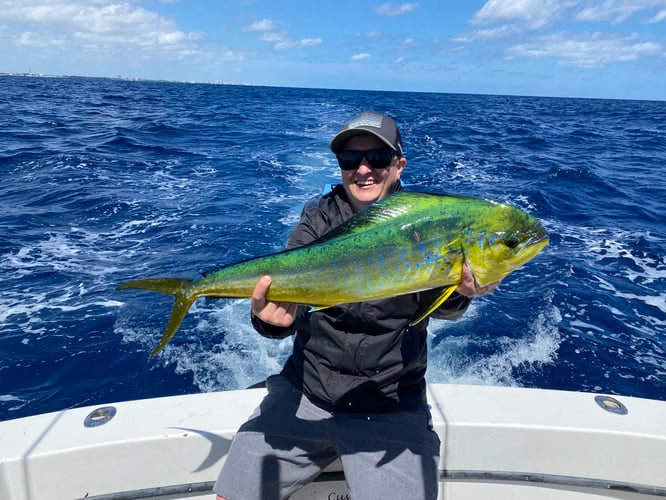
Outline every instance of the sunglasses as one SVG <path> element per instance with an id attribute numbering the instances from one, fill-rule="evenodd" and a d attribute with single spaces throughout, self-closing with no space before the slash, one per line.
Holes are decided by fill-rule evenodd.
<path id="1" fill-rule="evenodd" d="M 383 169 L 390 166 L 394 157 L 399 155 L 395 151 L 385 148 L 380 149 L 362 150 L 346 150 L 342 151 L 336 155 L 339 165 L 341 169 L 349 171 L 357 169 L 364 157 L 366 159 L 369 166 L 374 169 Z"/>

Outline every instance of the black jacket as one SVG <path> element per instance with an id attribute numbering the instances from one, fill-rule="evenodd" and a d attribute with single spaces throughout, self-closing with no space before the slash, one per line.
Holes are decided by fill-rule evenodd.
<path id="1" fill-rule="evenodd" d="M 330 411 L 359 412 L 380 412 L 413 409 L 426 403 L 425 375 L 427 363 L 427 319 L 414 326 L 408 326 L 425 301 L 431 303 L 437 290 L 384 299 L 341 305 L 314 312 L 303 306 L 299 307 L 296 320 L 291 328 L 280 328 L 265 323 L 253 316 L 253 324 L 259 333 L 270 338 L 283 338 L 295 333 L 293 352 L 283 368 L 282 374 L 305 393 L 314 403 Z M 342 186 L 338 185 L 329 194 L 313 198 L 304 208 L 301 218 L 288 239 L 287 248 L 295 248 L 310 243 L 353 216 L 353 212 Z M 432 316 L 445 319 L 457 319 L 463 314 L 471 300 L 455 292 Z"/>

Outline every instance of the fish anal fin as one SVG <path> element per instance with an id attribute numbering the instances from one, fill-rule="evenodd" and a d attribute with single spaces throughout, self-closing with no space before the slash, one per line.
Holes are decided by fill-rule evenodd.
<path id="1" fill-rule="evenodd" d="M 446 301 L 455 290 L 457 288 L 457 284 L 451 286 L 443 288 L 432 303 L 421 312 L 416 319 L 410 322 L 410 326 L 414 326 L 422 321 L 431 314 Z"/>

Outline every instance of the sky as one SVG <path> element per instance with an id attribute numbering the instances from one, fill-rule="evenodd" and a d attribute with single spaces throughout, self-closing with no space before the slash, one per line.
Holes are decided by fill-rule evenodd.
<path id="1" fill-rule="evenodd" d="M 134 78 L 296 87 L 456 93 L 666 100 L 666 0 L 423 0 L 404 3 L 366 0 L 55 0 L 0 0 L 0 73 L 27 73 Z"/>

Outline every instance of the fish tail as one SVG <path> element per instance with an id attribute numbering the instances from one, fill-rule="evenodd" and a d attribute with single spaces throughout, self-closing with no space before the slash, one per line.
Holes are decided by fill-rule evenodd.
<path id="1" fill-rule="evenodd" d="M 153 279 L 144 279 L 127 282 L 118 286 L 115 290 L 134 289 L 138 289 L 154 291 L 174 296 L 174 303 L 170 318 L 158 345 L 152 350 L 151 355 L 154 355 L 161 351 L 174 336 L 185 316 L 194 302 L 198 297 L 198 295 L 189 293 L 193 281 L 189 279 L 179 278 L 155 278 Z"/>

